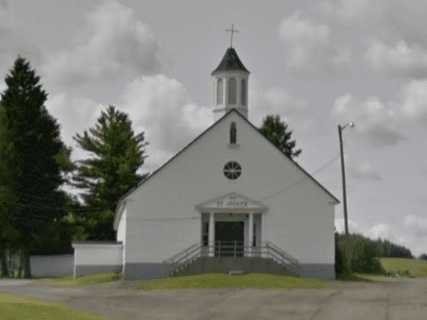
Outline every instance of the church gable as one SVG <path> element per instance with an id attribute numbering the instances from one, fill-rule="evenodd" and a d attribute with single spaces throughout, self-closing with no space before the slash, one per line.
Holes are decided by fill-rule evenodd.
<path id="1" fill-rule="evenodd" d="M 258 143 L 252 140 L 254 149 L 259 143 L 264 144 L 264 151 L 267 143 L 271 148 L 266 148 L 276 153 L 286 161 L 293 168 L 301 173 L 323 191 L 330 199 L 333 203 L 339 203 L 338 199 L 334 196 L 313 177 L 294 161 L 290 159 L 261 134 L 255 126 L 236 110 L 234 108 L 213 124 L 201 134 L 150 175 L 147 179 L 140 183 L 138 187 L 131 191 L 123 197 L 120 203 L 140 188 L 145 184 L 149 184 L 152 179 L 156 179 L 157 175 L 171 165 L 172 163 L 180 158 L 199 143 L 206 143 L 204 137 L 209 134 L 217 135 L 218 139 L 222 139 L 222 144 L 227 147 L 227 155 L 234 150 L 239 151 L 241 141 L 245 140 L 246 144 L 243 148 L 248 149 L 252 147 L 248 142 L 248 137 L 242 137 L 242 135 L 249 134 L 248 130 L 254 132 L 257 137 Z M 265 154 L 263 157 L 270 157 L 274 155 Z M 197 159 L 188 161 L 199 161 Z M 224 157 L 224 155 L 215 155 L 220 156 Z M 251 150 L 248 154 L 252 154 Z M 257 152 L 255 149 L 253 153 Z"/>
<path id="2" fill-rule="evenodd" d="M 253 197 L 256 201 L 269 194 L 276 193 L 289 184 L 299 180 L 308 180 L 304 191 L 298 191 L 297 197 L 304 196 L 312 196 L 320 201 L 325 195 L 329 202 L 336 204 L 340 201 L 298 164 L 287 156 L 259 132 L 258 128 L 247 120 L 248 110 L 248 88 L 249 74 L 234 49 L 230 47 L 226 52 L 224 63 L 220 64 L 219 69 L 212 72 L 212 78 L 214 82 L 214 116 L 221 117 L 207 129 L 144 180 L 135 188 L 122 197 L 118 204 L 115 222 L 115 228 L 118 225 L 125 200 L 131 196 L 135 198 L 145 197 L 155 199 L 162 193 L 168 194 L 168 205 L 173 206 L 183 199 L 197 198 L 197 202 L 192 204 L 194 208 L 201 200 L 216 196 L 227 195 L 221 201 L 225 203 L 232 203 L 229 197 L 235 197 L 244 202 L 243 198 L 247 196 Z M 153 206 L 161 206 L 167 204 L 155 202 Z M 251 205 L 255 205 L 254 201 L 246 201 Z M 236 191 L 243 196 L 233 194 Z"/>

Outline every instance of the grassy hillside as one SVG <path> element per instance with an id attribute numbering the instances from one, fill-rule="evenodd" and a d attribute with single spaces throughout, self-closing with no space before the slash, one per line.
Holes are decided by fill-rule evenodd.
<path id="1" fill-rule="evenodd" d="M 194 288 L 277 288 L 283 288 L 287 289 L 294 288 L 323 288 L 328 286 L 327 282 L 315 279 L 311 279 L 279 275 L 265 274 L 259 274 L 254 273 L 250 274 L 239 275 L 215 274 L 204 274 L 151 280 L 141 281 L 138 288 L 145 289 L 171 289 Z"/>
<path id="2" fill-rule="evenodd" d="M 27 319 L 36 320 L 59 320 L 57 319 L 66 320 L 101 320 L 101 318 L 99 317 L 79 312 L 70 309 L 62 305 L 47 303 L 41 301 L 19 297 L 7 294 L 0 293 L 0 318 L 3 320 Z"/>
<path id="3" fill-rule="evenodd" d="M 427 277 L 427 261 L 423 260 L 416 259 L 394 258 L 381 258 L 380 260 L 384 268 L 387 272 L 396 273 L 404 273 L 405 271 L 409 271 L 410 275 L 417 277 Z"/>

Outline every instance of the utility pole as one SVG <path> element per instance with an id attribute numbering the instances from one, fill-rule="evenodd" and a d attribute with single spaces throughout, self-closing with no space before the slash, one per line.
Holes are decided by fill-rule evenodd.
<path id="1" fill-rule="evenodd" d="M 348 238 L 349 233 L 348 220 L 347 193 L 346 186 L 345 164 L 344 155 L 343 138 L 342 134 L 344 129 L 347 127 L 354 127 L 354 123 L 353 122 L 349 122 L 344 125 L 338 125 L 338 130 L 340 149 L 341 166 L 342 184 L 343 200 L 344 222 L 345 230 L 345 234 Z"/>

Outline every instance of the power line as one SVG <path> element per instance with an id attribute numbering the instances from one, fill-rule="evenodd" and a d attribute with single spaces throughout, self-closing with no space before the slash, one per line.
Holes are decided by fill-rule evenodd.
<path id="1" fill-rule="evenodd" d="M 311 179 L 309 176 L 304 176 L 304 177 L 286 186 L 282 189 L 276 192 L 262 198 L 258 201 L 261 201 L 272 198 L 287 191 L 301 183 Z M 192 220 L 199 219 L 199 217 L 165 217 L 161 218 L 142 218 L 141 221 L 149 221 L 153 222 L 160 221 L 173 221 Z M 321 166 L 312 172 L 312 176 L 326 169 L 336 162 L 339 158 L 339 154 L 336 155 L 336 156 L 327 161 Z"/>
<path id="2" fill-rule="evenodd" d="M 34 208 L 40 210 L 47 210 L 64 212 L 83 213 L 97 213 L 105 211 L 105 208 L 93 208 L 89 209 L 81 208 L 70 208 L 70 209 L 48 206 L 32 201 L 32 203 L 13 202 L 13 204 L 22 208 Z M 261 198 L 257 201 L 264 201 L 272 198 L 286 192 L 309 179 L 311 177 L 305 176 L 275 192 Z M 321 166 L 312 172 L 312 176 L 326 169 L 332 165 L 339 157 L 339 153 L 336 156 L 326 162 Z M 147 218 L 146 221 L 167 220 L 183 220 L 194 219 L 194 217 L 190 217 L 180 218 L 170 217 L 172 218 L 161 218 L 163 219 L 155 218 Z M 38 197 L 39 199 L 43 199 L 43 197 Z M 38 198 L 35 195 L 34 198 Z M 27 194 L 23 197 L 28 196 Z"/>
<path id="3" fill-rule="evenodd" d="M 268 199 L 270 199 L 276 196 L 285 192 L 299 184 L 306 181 L 307 179 L 311 179 L 307 176 L 304 176 L 304 177 L 286 186 L 278 191 L 264 197 L 258 200 L 259 201 L 264 201 Z M 331 159 L 326 162 L 320 167 L 314 171 L 313 171 L 311 175 L 314 175 L 324 170 L 330 166 L 338 160 L 339 156 L 339 154 L 338 154 L 333 158 Z"/>

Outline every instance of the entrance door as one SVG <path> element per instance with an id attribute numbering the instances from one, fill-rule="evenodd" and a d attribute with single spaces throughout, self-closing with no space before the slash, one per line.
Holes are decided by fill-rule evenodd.
<path id="1" fill-rule="evenodd" d="M 243 256 L 244 250 L 244 221 L 238 221 L 222 222 L 220 221 L 215 223 L 215 240 L 216 244 L 215 249 L 215 256 Z"/>

